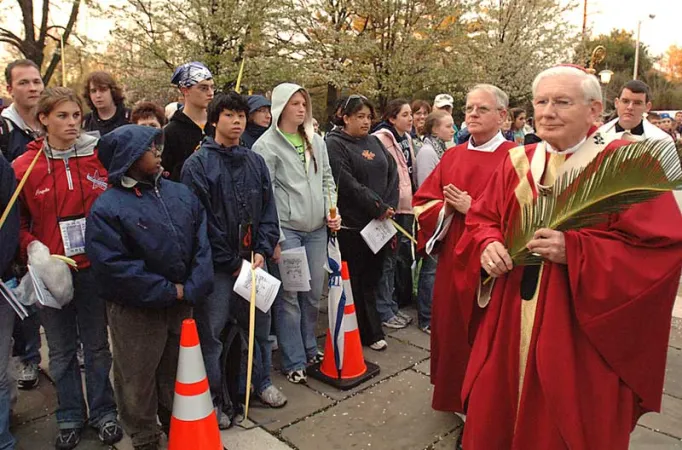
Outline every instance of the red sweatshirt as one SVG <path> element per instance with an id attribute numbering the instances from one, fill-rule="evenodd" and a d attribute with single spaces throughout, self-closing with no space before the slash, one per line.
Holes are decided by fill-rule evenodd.
<path id="1" fill-rule="evenodd" d="M 32 142 L 27 147 L 27 151 L 13 162 L 13 166 L 18 184 L 27 171 L 37 152 L 43 153 L 39 158 L 20 194 L 21 229 L 20 236 L 20 245 L 22 257 L 27 258 L 27 245 L 37 239 L 47 246 L 52 254 L 66 255 L 59 222 L 79 217 L 87 217 L 93 202 L 107 189 L 107 172 L 98 159 L 95 147 L 98 139 L 83 133 L 78 139 L 74 149 L 66 151 L 51 151 L 45 146 L 42 138 Z M 89 267 L 90 263 L 84 253 L 72 256 L 80 268 Z"/>

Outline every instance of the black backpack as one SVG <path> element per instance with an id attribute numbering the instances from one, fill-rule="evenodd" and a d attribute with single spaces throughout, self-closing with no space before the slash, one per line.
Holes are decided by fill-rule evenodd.
<path id="1" fill-rule="evenodd" d="M 223 350 L 221 355 L 222 385 L 222 396 L 223 412 L 233 421 L 237 415 L 243 414 L 243 400 L 239 390 L 242 365 L 242 359 L 246 360 L 246 356 L 248 348 L 248 335 L 239 325 L 235 320 L 230 320 L 222 334 Z"/>

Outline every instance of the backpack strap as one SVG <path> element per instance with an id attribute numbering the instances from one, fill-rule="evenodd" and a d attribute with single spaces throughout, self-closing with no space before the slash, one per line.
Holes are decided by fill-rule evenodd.
<path id="1" fill-rule="evenodd" d="M 10 121 L 3 117 L 0 117 L 0 151 L 5 157 L 9 157 L 8 152 L 9 143 L 10 139 L 10 134 L 13 128 L 13 124 Z"/>

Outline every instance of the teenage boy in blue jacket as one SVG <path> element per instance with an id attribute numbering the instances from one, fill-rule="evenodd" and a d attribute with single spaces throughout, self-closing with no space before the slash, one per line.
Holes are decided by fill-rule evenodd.
<path id="1" fill-rule="evenodd" d="M 194 310 L 209 383 L 222 430 L 230 425 L 229 418 L 223 413 L 222 380 L 220 357 L 223 347 L 221 335 L 232 316 L 244 327 L 248 322 L 248 302 L 232 292 L 244 259 L 250 260 L 251 251 L 255 252 L 255 266 L 264 267 L 266 259 L 272 257 L 279 238 L 279 223 L 268 169 L 262 157 L 239 144 L 246 125 L 249 107 L 245 99 L 235 92 L 217 95 L 208 107 L 208 123 L 215 128 L 215 136 L 205 138 L 199 150 L 187 159 L 181 172 L 181 181 L 192 188 L 206 209 L 215 273 L 215 291 Z M 270 311 L 266 314 L 257 309 L 255 337 L 256 343 L 254 362 L 256 373 L 253 383 L 256 394 L 264 403 L 272 407 L 283 407 L 287 399 L 272 383 L 269 375 L 271 367 L 271 348 L 268 338 L 270 327 Z"/>
<path id="2" fill-rule="evenodd" d="M 200 305 L 213 288 L 213 268 L 204 207 L 186 186 L 161 178 L 161 130 L 137 125 L 125 125 L 104 136 L 99 144 L 110 155 L 109 182 L 113 187 L 100 196 L 91 209 L 86 228 L 86 250 L 107 305 L 114 360 L 114 384 L 122 423 L 136 450 L 157 450 L 160 433 L 156 420 L 157 414 L 166 433 L 170 423 L 182 319 L 190 318 L 192 306 Z"/>

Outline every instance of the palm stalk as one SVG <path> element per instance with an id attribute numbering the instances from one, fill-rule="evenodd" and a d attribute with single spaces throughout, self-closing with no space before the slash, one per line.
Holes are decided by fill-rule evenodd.
<path id="1" fill-rule="evenodd" d="M 680 156 L 671 142 L 645 140 L 622 147 L 593 159 L 586 167 L 566 172 L 557 179 L 550 195 L 539 195 L 534 202 L 523 206 L 520 213 L 512 222 L 505 239 L 514 265 L 540 265 L 543 259 L 527 250 L 526 246 L 538 229 L 547 228 L 559 231 L 575 230 L 603 222 L 612 214 L 622 212 L 632 205 L 651 200 L 682 185 L 682 170 Z"/>

